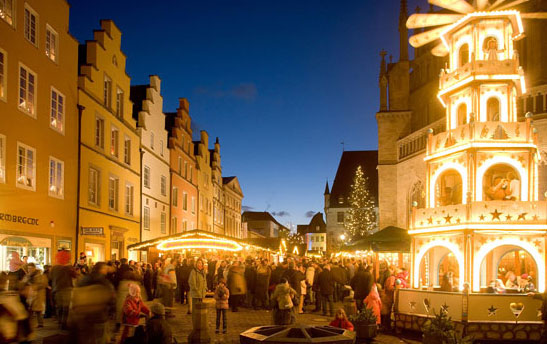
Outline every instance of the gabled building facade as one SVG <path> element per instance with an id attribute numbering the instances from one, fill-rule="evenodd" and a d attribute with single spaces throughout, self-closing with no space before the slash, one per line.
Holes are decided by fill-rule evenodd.
<path id="1" fill-rule="evenodd" d="M 289 232 L 288 228 L 282 225 L 268 212 L 259 212 L 247 211 L 242 214 L 242 221 L 246 229 L 249 238 L 255 237 L 274 238 L 278 238 L 281 231 Z"/>
<path id="2" fill-rule="evenodd" d="M 304 241 L 307 251 L 322 252 L 327 252 L 327 229 L 325 221 L 323 219 L 323 215 L 320 211 L 313 216 L 308 225 L 297 225 L 297 233 L 304 238 Z"/>
<path id="3" fill-rule="evenodd" d="M 351 186 L 358 166 L 362 167 L 364 175 L 367 179 L 367 185 L 370 194 L 374 199 L 375 206 L 378 207 L 378 172 L 376 168 L 378 161 L 378 151 L 344 151 L 341 158 L 334 181 L 330 190 L 328 183 L 325 188 L 324 197 L 324 204 L 325 208 L 328 249 L 330 251 L 339 247 L 348 236 L 344 225 L 347 218 L 347 213 L 350 208 L 349 199 L 351 191 Z"/>
<path id="4" fill-rule="evenodd" d="M 132 113 L 132 104 L 129 98 L 130 88 L 130 77 L 125 73 L 126 57 L 121 50 L 121 32 L 112 20 L 102 20 L 100 29 L 94 31 L 94 39 L 80 46 L 80 68 L 78 82 L 78 98 L 81 111 L 80 140 L 80 179 L 78 252 L 85 252 L 90 260 L 103 261 L 124 258 L 138 259 L 135 252 L 129 258 L 126 246 L 141 241 L 140 225 L 141 161 L 139 149 L 140 139 Z"/>
<path id="5" fill-rule="evenodd" d="M 63 0 L 47 1 L 30 0 L 26 1 L 2 1 L 0 9 L 0 270 L 6 271 L 12 251 L 25 256 L 42 268 L 44 264 L 51 264 L 55 252 L 61 248 L 75 250 L 76 242 L 77 213 L 78 117 L 77 97 L 78 43 L 69 33 L 69 4 Z"/>
<path id="6" fill-rule="evenodd" d="M 197 182 L 198 176 L 196 169 L 196 159 L 194 155 L 194 146 L 192 139 L 191 118 L 189 114 L 189 101 L 185 98 L 180 98 L 178 110 L 173 113 L 167 113 L 166 126 L 169 135 L 168 144 L 170 159 L 171 203 L 171 219 L 170 234 L 173 234 L 189 230 L 198 229 L 198 195 Z"/>
<path id="7" fill-rule="evenodd" d="M 209 138 L 207 131 L 202 130 L 200 133 L 200 141 L 194 141 L 194 152 L 196 159 L 197 172 L 198 190 L 198 228 L 203 230 L 212 232 L 214 231 L 213 216 L 213 197 L 212 172 L 210 161 L 210 153 L 208 148 Z"/>
<path id="8" fill-rule="evenodd" d="M 131 100 L 133 104 L 133 119 L 137 121 L 137 131 L 140 137 L 140 144 L 142 164 L 141 175 L 141 211 L 142 215 L 141 224 L 141 240 L 145 241 L 169 234 L 171 181 L 170 174 L 170 153 L 168 147 L 168 136 L 165 127 L 165 116 L 163 112 L 163 98 L 161 94 L 161 79 L 157 76 L 153 75 L 149 77 L 150 83 L 146 85 L 131 86 Z"/>
<path id="9" fill-rule="evenodd" d="M 247 236 L 243 234 L 241 223 L 241 204 L 244 196 L 237 177 L 233 176 L 231 177 L 222 177 L 224 199 L 225 203 L 224 208 L 224 221 L 225 235 L 237 238 L 244 238 Z"/>
<path id="10" fill-rule="evenodd" d="M 220 150 L 220 144 L 217 136 L 214 146 L 214 149 L 209 150 L 210 155 L 211 177 L 211 182 L 213 194 L 212 200 L 213 206 L 213 224 L 214 232 L 220 234 L 225 234 L 225 208 L 224 204 L 225 200 L 222 177 L 222 172 Z"/>

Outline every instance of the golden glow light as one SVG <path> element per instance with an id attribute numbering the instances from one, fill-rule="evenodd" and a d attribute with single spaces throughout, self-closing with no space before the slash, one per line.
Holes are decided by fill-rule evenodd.
<path id="1" fill-rule="evenodd" d="M 213 249 L 231 251 L 238 251 L 242 250 L 242 246 L 234 241 L 226 240 L 222 239 L 202 238 L 181 238 L 179 239 L 167 240 L 157 245 L 157 249 L 162 251 L 184 249 Z"/>
<path id="2" fill-rule="evenodd" d="M 547 230 L 547 224 L 519 224 L 515 223 L 507 224 L 501 224 L 497 222 L 492 224 L 478 223 L 474 223 L 462 224 L 450 226 L 451 225 L 446 225 L 431 227 L 420 229 L 416 229 L 408 230 L 408 234 L 426 234 L 442 232 L 448 232 L 464 230 L 468 229 L 483 230 L 508 230 L 507 233 L 511 233 L 512 230 L 519 230 L 517 229 L 536 231 L 542 231 Z"/>
<path id="3" fill-rule="evenodd" d="M 415 260 L 413 282 L 414 288 L 419 288 L 420 266 L 422 259 L 429 249 L 440 246 L 447 249 L 453 253 L 458 263 L 459 273 L 459 286 L 460 290 L 463 289 L 464 277 L 464 256 L 457 245 L 448 241 L 444 240 L 437 239 L 427 243 L 420 248 L 420 251 L 417 255 Z"/>

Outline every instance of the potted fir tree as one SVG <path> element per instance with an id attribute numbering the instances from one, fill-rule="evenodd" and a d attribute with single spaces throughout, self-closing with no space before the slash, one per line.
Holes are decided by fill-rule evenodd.
<path id="1" fill-rule="evenodd" d="M 441 344 L 449 342 L 449 340 L 455 337 L 455 333 L 454 326 L 452 322 L 450 317 L 448 317 L 447 312 L 442 309 L 441 310 L 438 315 L 434 313 L 435 316 L 432 318 L 427 320 L 422 328 L 423 336 L 423 344 Z"/>
<path id="2" fill-rule="evenodd" d="M 377 318 L 373 312 L 371 308 L 364 308 L 354 316 L 349 319 L 353 323 L 356 334 L 356 339 L 371 339 L 377 336 Z"/>

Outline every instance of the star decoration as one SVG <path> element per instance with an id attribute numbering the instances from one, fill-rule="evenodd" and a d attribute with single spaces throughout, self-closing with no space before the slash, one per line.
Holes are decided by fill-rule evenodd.
<path id="1" fill-rule="evenodd" d="M 512 219 L 512 216 L 508 214 L 508 215 L 505 216 L 506 220 L 509 221 Z"/>
<path id="2" fill-rule="evenodd" d="M 414 301 L 410 301 L 409 303 L 411 310 L 415 310 L 416 308 L 416 302 Z"/>
<path id="3" fill-rule="evenodd" d="M 460 218 L 457 218 L 456 221 L 458 224 L 462 221 L 461 220 Z"/>
<path id="4" fill-rule="evenodd" d="M 502 213 L 497 211 L 497 209 L 495 209 L 495 211 L 490 213 L 492 216 L 492 220 L 496 220 L 494 219 L 500 220 L 500 215 L 504 213 Z"/>
<path id="5" fill-rule="evenodd" d="M 492 305 L 490 306 L 492 307 L 488 308 L 488 317 L 495 316 L 498 309 L 499 308 L 497 308 Z"/>
<path id="6" fill-rule="evenodd" d="M 536 221 L 539 219 L 537 214 L 533 216 L 533 220 Z"/>
<path id="7" fill-rule="evenodd" d="M 429 224 L 433 224 L 433 218 L 431 216 L 427 219 L 428 223 Z"/>
<path id="8" fill-rule="evenodd" d="M 485 217 L 482 213 L 479 217 L 480 222 L 481 221 L 484 221 L 485 219 Z"/>
<path id="9" fill-rule="evenodd" d="M 520 214 L 519 215 L 517 220 L 522 220 L 520 219 L 525 220 L 526 220 L 525 217 L 527 214 L 526 212 Z"/>
<path id="10" fill-rule="evenodd" d="M 448 308 L 450 307 L 446 304 L 446 301 L 440 308 L 442 312 L 448 312 Z"/>
<path id="11" fill-rule="evenodd" d="M 451 223 L 452 215 L 451 217 L 448 213 L 447 216 L 444 217 L 444 218 L 446 222 L 444 223 Z"/>
<path id="12" fill-rule="evenodd" d="M 424 222 L 422 221 L 420 221 L 420 226 L 423 226 Z"/>

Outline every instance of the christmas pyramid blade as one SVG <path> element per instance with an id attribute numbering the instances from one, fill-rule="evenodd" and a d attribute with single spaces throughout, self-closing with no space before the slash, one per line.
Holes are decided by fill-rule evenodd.
<path id="1" fill-rule="evenodd" d="M 432 49 L 431 51 L 434 56 L 443 57 L 447 55 L 448 53 L 448 51 L 443 43 L 441 43 L 439 44 L 433 48 Z"/>
<path id="2" fill-rule="evenodd" d="M 454 11 L 454 12 L 463 13 L 465 14 L 475 12 L 475 10 L 471 4 L 464 0 L 428 0 L 429 3 L 436 6 Z"/>
<path id="3" fill-rule="evenodd" d="M 441 33 L 445 30 L 446 26 L 442 26 L 442 27 L 437 28 L 411 36 L 409 39 L 410 44 L 415 48 L 420 47 L 434 41 L 434 40 L 439 39 Z"/>
<path id="4" fill-rule="evenodd" d="M 488 6 L 489 2 L 488 0 L 477 0 L 476 5 L 477 9 L 480 11 L 484 10 L 487 6 Z"/>
<path id="5" fill-rule="evenodd" d="M 529 1 L 530 0 L 518 0 L 511 2 L 501 6 L 496 9 L 497 10 L 502 10 L 507 9 L 511 7 L 516 6 L 522 3 Z"/>
<path id="6" fill-rule="evenodd" d="M 521 18 L 526 19 L 547 19 L 547 12 L 538 12 L 534 13 L 521 13 Z"/>
<path id="7" fill-rule="evenodd" d="M 421 13 L 417 13 L 410 16 L 406 24 L 408 29 L 420 28 L 440 25 L 451 24 L 463 17 L 463 15 L 457 14 L 443 14 Z"/>

